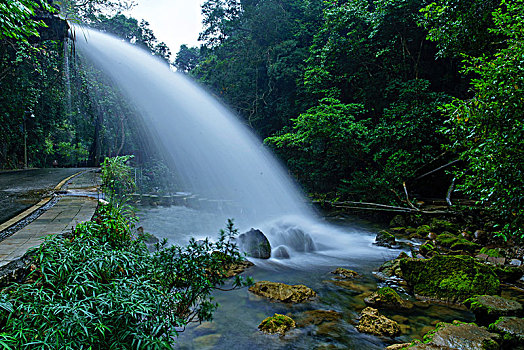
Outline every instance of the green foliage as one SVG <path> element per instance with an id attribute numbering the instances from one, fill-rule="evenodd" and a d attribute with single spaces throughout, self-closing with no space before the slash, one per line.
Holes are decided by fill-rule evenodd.
<path id="1" fill-rule="evenodd" d="M 47 26 L 42 20 L 37 20 L 33 18 L 36 10 L 40 10 L 54 12 L 54 9 L 48 5 L 46 1 L 22 0 L 9 0 L 0 2 L 0 40 L 8 38 L 21 42 L 28 43 L 28 38 L 32 36 L 40 37 L 38 29 Z"/>
<path id="2" fill-rule="evenodd" d="M 498 40 L 497 36 L 488 29 L 493 27 L 493 21 L 492 12 L 496 10 L 501 4 L 501 0 L 437 0 L 432 2 L 420 11 L 425 15 L 421 20 L 422 25 L 428 30 L 428 38 L 436 43 L 439 49 L 438 56 L 450 56 L 459 57 L 463 54 L 476 55 L 484 54 L 488 52 L 492 52 L 494 45 Z"/>
<path id="3" fill-rule="evenodd" d="M 133 156 L 129 154 L 128 156 L 108 157 L 105 158 L 101 168 L 102 191 L 106 195 L 109 202 L 116 203 L 125 199 L 125 195 L 133 192 L 136 187 L 133 170 L 127 163 Z"/>
<path id="4" fill-rule="evenodd" d="M 267 138 L 265 142 L 280 150 L 285 150 L 284 156 L 288 158 L 288 164 L 301 181 L 311 189 L 329 190 L 340 184 L 340 180 L 353 169 L 365 164 L 369 152 L 367 138 L 369 121 L 365 120 L 356 122 L 356 117 L 364 111 L 360 105 L 346 105 L 335 99 L 323 99 L 318 106 L 312 108 L 294 120 L 293 130 L 278 136 Z"/>
<path id="5" fill-rule="evenodd" d="M 130 239 L 129 223 L 109 206 L 104 206 L 97 215 L 95 221 L 78 225 L 69 237 L 51 236 L 34 253 L 32 272 L 22 284 L 9 286 L 0 293 L 0 329 L 4 346 L 19 349 L 48 348 L 53 349 L 94 347 L 99 348 L 172 348 L 178 330 L 189 322 L 211 320 L 213 312 L 217 306 L 209 295 L 212 290 L 225 283 L 227 266 L 243 260 L 231 239 L 236 233 L 230 220 L 226 232 L 222 232 L 218 241 L 213 243 L 207 240 L 201 244 L 192 240 L 187 247 L 172 246 L 167 248 L 159 246 L 157 251 L 151 254 L 140 239 L 134 240 Z M 237 288 L 248 283 L 238 278 L 229 288 Z"/>
<path id="6" fill-rule="evenodd" d="M 524 108 L 524 69 L 521 64 L 524 53 L 524 37 L 522 27 L 522 18 L 524 18 L 524 1 L 503 2 L 503 6 L 493 14 L 495 27 L 491 33 L 504 37 L 506 45 L 493 56 L 471 57 L 465 61 L 467 73 L 473 73 L 478 77 L 471 82 L 475 96 L 468 100 L 456 99 L 444 107 L 450 119 L 444 131 L 451 141 L 451 149 L 457 153 L 468 167 L 456 170 L 463 183 L 458 187 L 464 192 L 492 210 L 507 225 L 500 227 L 502 236 L 506 238 L 512 237 L 524 238 L 524 152 Z"/>

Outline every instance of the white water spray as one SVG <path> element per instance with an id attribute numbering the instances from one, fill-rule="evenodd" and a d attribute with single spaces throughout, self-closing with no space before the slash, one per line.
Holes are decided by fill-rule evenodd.
<path id="1" fill-rule="evenodd" d="M 348 241 L 348 235 L 333 229 L 320 228 L 313 212 L 307 205 L 303 195 L 278 162 L 254 135 L 225 107 L 182 74 L 171 71 L 167 65 L 147 52 L 110 35 L 82 28 L 83 35 L 77 35 L 76 48 L 107 74 L 137 108 L 147 126 L 152 129 L 170 155 L 185 191 L 189 191 L 211 200 L 227 200 L 235 204 L 236 211 L 216 213 L 223 216 L 223 222 L 228 217 L 234 217 L 241 229 L 258 226 L 265 232 L 273 246 L 284 245 L 297 255 L 303 254 L 322 247 L 332 250 L 345 249 L 359 241 L 360 245 L 369 246 L 369 241 L 353 237 Z"/>

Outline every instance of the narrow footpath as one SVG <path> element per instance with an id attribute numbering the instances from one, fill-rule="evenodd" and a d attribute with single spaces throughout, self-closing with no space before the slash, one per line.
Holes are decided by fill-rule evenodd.
<path id="1" fill-rule="evenodd" d="M 50 234 L 60 234 L 70 230 L 75 227 L 79 223 L 90 220 L 94 214 L 98 204 L 98 189 L 100 185 L 100 181 L 99 174 L 92 169 L 85 171 L 80 174 L 61 183 L 55 189 L 60 192 L 58 202 L 29 224 L 0 242 L 0 269 L 10 263 L 23 257 L 28 249 L 38 246 L 43 242 L 44 237 Z M 34 208 L 38 209 L 38 205 Z"/>

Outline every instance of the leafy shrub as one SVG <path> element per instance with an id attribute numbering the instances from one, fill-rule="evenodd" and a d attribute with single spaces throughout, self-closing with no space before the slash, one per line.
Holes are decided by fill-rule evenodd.
<path id="1" fill-rule="evenodd" d="M 68 237 L 51 236 L 34 253 L 32 271 L 24 283 L 10 286 L 0 293 L 0 344 L 18 349 L 48 348 L 52 349 L 73 348 L 171 348 L 179 330 L 191 321 L 211 320 L 217 305 L 209 294 L 217 287 L 226 283 L 226 269 L 232 264 L 240 262 L 242 258 L 231 239 L 236 233 L 230 220 L 226 231 L 221 231 L 219 240 L 213 243 L 208 240 L 200 243 L 192 240 L 187 247 L 172 246 L 167 248 L 159 245 L 157 251 L 151 254 L 141 239 L 131 239 L 130 226 L 118 211 L 113 211 L 110 206 L 104 206 L 93 221 L 79 225 Z M 248 284 L 238 276 L 230 288 L 235 288 Z"/>

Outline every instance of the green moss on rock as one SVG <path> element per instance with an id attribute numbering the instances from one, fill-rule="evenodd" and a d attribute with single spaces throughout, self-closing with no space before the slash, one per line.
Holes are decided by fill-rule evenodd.
<path id="1" fill-rule="evenodd" d="M 501 297 L 496 295 L 478 295 L 464 301 L 464 304 L 475 314 L 477 321 L 487 325 L 502 316 L 519 316 L 522 314 L 523 308 L 519 302 Z"/>
<path id="2" fill-rule="evenodd" d="M 426 257 L 430 257 L 439 253 L 435 246 L 431 241 L 427 241 L 419 247 L 419 253 Z"/>
<path id="3" fill-rule="evenodd" d="M 472 253 L 480 247 L 478 244 L 474 243 L 462 238 L 461 238 L 451 245 L 451 250 L 458 251 L 463 251 Z"/>
<path id="4" fill-rule="evenodd" d="M 518 280 L 524 275 L 524 271 L 521 268 L 513 266 L 508 266 L 504 267 L 495 267 L 494 270 L 497 275 L 501 281 L 508 282 L 514 282 Z"/>
<path id="5" fill-rule="evenodd" d="M 429 259 L 402 259 L 399 263 L 399 268 L 403 277 L 411 287 L 414 293 L 420 296 L 455 302 L 464 300 L 475 295 L 484 294 L 495 294 L 499 291 L 500 282 L 493 269 L 486 265 L 480 263 L 468 256 L 451 256 L 437 255 Z"/>
<path id="6" fill-rule="evenodd" d="M 364 299 L 365 303 L 372 306 L 377 307 L 400 308 L 409 308 L 413 307 L 413 304 L 407 301 L 403 300 L 395 290 L 389 287 L 382 287 L 375 292 L 369 297 Z"/>
<path id="7" fill-rule="evenodd" d="M 268 317 L 262 321 L 258 328 L 265 333 L 273 334 L 277 333 L 283 335 L 292 328 L 296 327 L 295 321 L 291 318 L 287 316 L 280 314 L 274 314 L 274 316 Z"/>
<path id="8" fill-rule="evenodd" d="M 508 349 L 515 345 L 524 344 L 524 319 L 516 317 L 507 317 L 505 316 L 500 318 L 494 323 L 489 326 L 489 329 L 498 333 L 503 336 L 503 348 Z"/>
<path id="9" fill-rule="evenodd" d="M 436 242 L 440 245 L 444 246 L 445 247 L 450 247 L 459 240 L 459 237 L 448 232 L 447 233 L 443 233 L 438 235 L 436 238 Z"/>
<path id="10" fill-rule="evenodd" d="M 422 225 L 417 228 L 415 233 L 418 237 L 423 238 L 427 237 L 428 234 L 432 231 L 430 226 L 428 225 Z"/>

